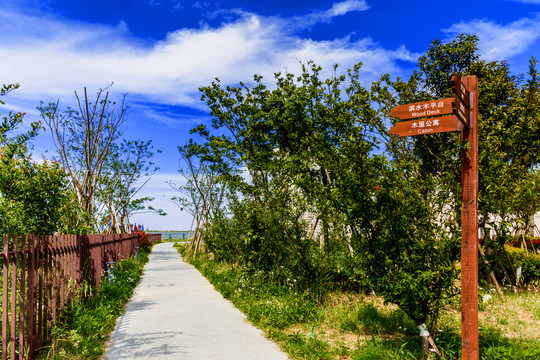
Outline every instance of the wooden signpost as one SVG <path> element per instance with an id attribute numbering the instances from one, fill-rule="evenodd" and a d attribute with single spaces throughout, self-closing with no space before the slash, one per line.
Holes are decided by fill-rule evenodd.
<path id="1" fill-rule="evenodd" d="M 461 259 L 462 317 L 462 360 L 479 360 L 478 307 L 478 209 L 477 205 L 478 183 L 478 84 L 476 76 L 461 78 L 455 73 L 451 80 L 455 96 L 450 98 L 396 106 L 389 115 L 403 120 L 412 119 L 416 120 L 398 122 L 390 129 L 390 133 L 402 136 L 412 136 L 454 131 L 461 131 L 461 139 L 467 141 L 469 146 L 461 155 L 462 191 L 462 236 Z"/>

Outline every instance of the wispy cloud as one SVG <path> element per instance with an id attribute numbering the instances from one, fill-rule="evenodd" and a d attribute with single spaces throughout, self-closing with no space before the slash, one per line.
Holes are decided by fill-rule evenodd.
<path id="1" fill-rule="evenodd" d="M 218 27 L 183 28 L 169 33 L 166 38 L 156 43 L 148 43 L 131 35 L 128 23 L 121 22 L 116 26 L 83 23 L 45 15 L 36 16 L 0 9 L 0 52 L 11 55 L 0 57 L 0 66 L 6 75 L 1 81 L 22 83 L 21 96 L 47 101 L 68 96 L 81 87 L 100 88 L 114 80 L 114 90 L 147 97 L 150 101 L 189 106 L 200 103 L 197 87 L 209 84 L 217 76 L 226 84 L 251 79 L 256 72 L 270 79 L 275 71 L 298 70 L 298 61 L 312 60 L 328 69 L 336 62 L 345 68 L 362 61 L 367 81 L 375 79 L 380 73 L 396 70 L 395 60 L 414 61 L 416 55 L 409 52 L 404 48 L 386 49 L 369 39 L 353 41 L 348 37 L 324 41 L 318 41 L 298 36 L 292 24 L 297 22 L 297 18 L 264 17 L 253 13 L 242 13 L 233 20 L 223 23 Z M 318 22 L 323 22 L 352 11 L 364 11 L 369 8 L 365 1 L 349 0 L 332 5 L 330 9 L 313 12 L 305 16 L 304 26 Z"/>
<path id="2" fill-rule="evenodd" d="M 289 26 L 298 26 L 307 27 L 323 22 L 330 22 L 334 17 L 346 15 L 347 13 L 359 11 L 366 11 L 370 8 L 366 2 L 367 1 L 350 0 L 334 3 L 330 9 L 326 10 L 318 10 L 308 14 L 301 16 L 294 17 L 290 22 Z"/>
<path id="3" fill-rule="evenodd" d="M 334 3 L 331 9 L 324 11 L 324 14 L 329 17 L 340 16 L 352 11 L 365 11 L 369 9 L 369 7 L 366 1 L 353 0 L 349 0 L 344 2 Z"/>
<path id="4" fill-rule="evenodd" d="M 200 115 L 186 114 L 185 111 L 178 111 L 163 109 L 162 107 L 136 103 L 132 107 L 139 117 L 140 117 L 164 126 L 172 130 L 183 130 L 188 131 L 196 126 L 207 122 L 211 118 L 207 115 Z"/>
<path id="5" fill-rule="evenodd" d="M 540 37 L 540 14 L 535 17 L 529 18 L 523 18 L 505 25 L 487 20 L 474 20 L 466 22 L 461 22 L 443 31 L 453 37 L 455 34 L 462 33 L 476 34 L 479 38 L 479 51 L 486 60 L 507 60 L 512 57 L 521 54 L 532 47 Z"/>
<path id="6" fill-rule="evenodd" d="M 523 3 L 530 4 L 536 4 L 540 5 L 540 0 L 507 0 L 510 1 Z"/>

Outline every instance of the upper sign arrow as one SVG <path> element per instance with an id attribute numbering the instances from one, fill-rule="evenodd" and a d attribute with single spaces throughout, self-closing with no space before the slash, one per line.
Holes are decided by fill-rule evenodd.
<path id="1" fill-rule="evenodd" d="M 397 106 L 391 110 L 389 116 L 396 117 L 400 119 L 411 119 L 449 114 L 453 114 L 453 105 L 452 107 L 453 98 L 447 98 L 443 99 L 414 103 Z"/>

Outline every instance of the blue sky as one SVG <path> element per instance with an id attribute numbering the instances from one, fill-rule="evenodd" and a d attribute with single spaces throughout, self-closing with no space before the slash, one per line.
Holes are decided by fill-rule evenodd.
<path id="1" fill-rule="evenodd" d="M 427 50 L 431 41 L 436 38 L 446 41 L 463 32 L 474 34 L 480 37 L 479 50 L 485 60 L 507 60 L 514 73 L 525 73 L 532 55 L 540 60 L 540 0 L 412 1 L 349 0 L 339 1 L 296 1 L 292 0 L 256 1 L 225 0 L 219 1 L 163 0 L 0 0 L 0 83 L 21 83 L 21 88 L 10 95 L 0 113 L 10 109 L 28 113 L 25 120 L 29 123 L 38 119 L 36 108 L 41 100 L 45 102 L 60 100 L 61 104 L 73 105 L 75 90 L 81 91 L 85 85 L 91 94 L 113 81 L 111 92 L 115 94 L 128 93 L 129 115 L 124 135 L 131 139 L 153 140 L 154 145 L 163 151 L 155 160 L 160 169 L 141 194 L 157 197 L 154 205 L 164 208 L 170 215 L 162 218 L 146 214 L 137 215 L 133 221 L 144 223 L 147 228 L 172 229 L 189 229 L 191 218 L 164 199 L 176 195 L 166 184 L 166 179 L 179 183 L 177 147 L 188 141 L 190 128 L 209 121 L 208 111 L 200 100 L 198 89 L 218 77 L 225 83 L 249 82 L 254 74 L 261 74 L 271 82 L 273 72 L 298 72 L 299 62 L 312 60 L 327 69 L 336 63 L 345 69 L 360 61 L 364 64 L 362 75 L 366 85 L 388 71 L 394 76 L 408 76 L 415 65 L 417 57 Z M 34 155 L 51 157 L 55 152 L 47 131 L 35 140 Z"/>

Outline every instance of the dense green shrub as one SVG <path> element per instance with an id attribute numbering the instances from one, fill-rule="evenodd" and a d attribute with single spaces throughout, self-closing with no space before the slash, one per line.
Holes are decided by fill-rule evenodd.
<path id="1" fill-rule="evenodd" d="M 507 246 L 506 249 L 512 260 L 513 265 L 515 269 L 521 268 L 521 277 L 519 282 L 523 284 L 537 283 L 540 279 L 540 255 L 538 254 L 532 253 L 524 249 L 521 249 L 510 246 Z"/>

